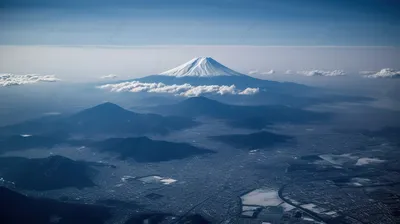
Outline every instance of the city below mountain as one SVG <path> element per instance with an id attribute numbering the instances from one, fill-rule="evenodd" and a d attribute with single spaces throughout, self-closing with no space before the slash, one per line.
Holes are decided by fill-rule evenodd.
<path id="1" fill-rule="evenodd" d="M 0 223 L 9 224 L 34 223 L 40 224 L 49 223 L 76 224 L 100 224 L 109 223 L 112 219 L 121 210 L 134 209 L 140 206 L 128 201 L 105 200 L 117 202 L 107 206 L 102 203 L 97 202 L 94 204 L 90 204 L 66 202 L 48 198 L 38 198 L 24 195 L 8 188 L 0 186 L 0 209 L 1 207 Z M 190 214 L 182 217 L 174 214 L 151 211 L 145 212 L 136 212 L 128 216 L 124 224 L 155 223 L 161 223 L 169 220 L 176 221 L 180 224 L 188 223 L 193 224 L 205 224 L 212 223 L 198 214 Z"/>
<path id="2" fill-rule="evenodd" d="M 286 135 L 277 134 L 265 131 L 261 132 L 246 134 L 235 134 L 229 135 L 213 136 L 209 137 L 214 140 L 222 142 L 232 146 L 232 147 L 250 150 L 258 149 L 262 149 L 273 146 L 280 143 L 285 143 L 294 138 Z"/>

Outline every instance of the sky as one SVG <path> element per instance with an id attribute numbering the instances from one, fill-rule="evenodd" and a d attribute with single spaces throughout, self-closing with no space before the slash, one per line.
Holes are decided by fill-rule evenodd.
<path id="1" fill-rule="evenodd" d="M 145 76 L 165 71 L 198 56 L 211 56 L 227 66 L 244 73 L 254 70 L 264 72 L 272 69 L 282 73 L 287 70 L 339 69 L 355 73 L 359 71 L 377 71 L 383 68 L 400 69 L 400 1 L 395 0 L 221 0 L 73 0 L 0 0 L 0 73 L 34 74 L 56 75 L 64 80 L 83 81 L 114 74 L 121 78 Z"/>
<path id="2" fill-rule="evenodd" d="M 392 0 L 258 0 L 127 0 L 67 0 L 0 0 L 0 22 L 2 30 L 0 37 L 0 44 L 5 45 L 191 45 L 245 45 L 314 46 L 318 45 L 341 46 L 400 46 L 400 1 Z"/>

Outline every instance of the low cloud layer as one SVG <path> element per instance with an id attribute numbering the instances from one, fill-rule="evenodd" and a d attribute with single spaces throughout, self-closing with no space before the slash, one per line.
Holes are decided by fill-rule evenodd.
<path id="1" fill-rule="evenodd" d="M 24 75 L 6 74 L 0 74 L 0 86 L 11 86 L 20 85 L 31 84 L 39 82 L 52 82 L 61 81 L 53 75 L 46 75 L 28 74 Z"/>
<path id="2" fill-rule="evenodd" d="M 400 71 L 397 71 L 393 69 L 387 68 L 385 68 L 378 72 L 365 73 L 363 74 L 368 74 L 364 77 L 373 78 L 400 78 Z"/>
<path id="3" fill-rule="evenodd" d="M 108 74 L 110 75 L 106 75 L 99 77 L 102 79 L 113 79 L 119 77 L 117 75 L 113 74 Z"/>
<path id="4" fill-rule="evenodd" d="M 223 95 L 251 95 L 255 94 L 259 92 L 259 88 L 247 88 L 243 90 L 237 89 L 235 85 L 228 86 L 224 85 L 210 85 L 194 86 L 189 84 L 175 85 L 167 85 L 163 83 L 144 83 L 137 81 L 133 81 L 131 82 L 125 82 L 114 84 L 109 84 L 98 86 L 97 88 L 109 90 L 113 92 L 137 92 L 160 93 L 164 93 L 173 94 L 181 96 L 188 97 L 199 96 L 207 93 Z"/>
<path id="5" fill-rule="evenodd" d="M 312 70 L 308 71 L 299 71 L 295 73 L 298 74 L 308 76 L 324 76 L 328 77 L 337 76 L 341 76 L 345 75 L 345 72 L 342 70 L 334 70 L 330 71 L 326 70 Z"/>

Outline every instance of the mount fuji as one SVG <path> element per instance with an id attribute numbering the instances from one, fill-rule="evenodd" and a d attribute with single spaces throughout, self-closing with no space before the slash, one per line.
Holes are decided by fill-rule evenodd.
<path id="1" fill-rule="evenodd" d="M 177 78 L 186 77 L 204 77 L 227 76 L 244 76 L 244 75 L 233 70 L 232 70 L 216 61 L 210 57 L 199 57 L 191 60 L 177 67 L 167 71 L 160 73 L 160 75 L 170 76 L 179 77 Z"/>
<path id="2" fill-rule="evenodd" d="M 355 96 L 337 95 L 331 91 L 327 91 L 317 87 L 303 85 L 291 82 L 282 82 L 259 79 L 241 73 L 233 70 L 222 64 L 210 57 L 198 57 L 174 68 L 157 74 L 135 79 L 114 81 L 114 82 L 103 83 L 97 88 L 106 89 L 116 92 L 132 92 L 136 93 L 143 92 L 147 94 L 160 94 L 187 97 L 205 95 L 212 98 L 229 104 L 250 105 L 254 105 L 275 104 L 301 107 L 328 102 L 356 102 L 370 100 L 370 98 L 362 98 Z M 250 88 L 254 92 L 248 91 Z M 152 100 L 148 99 L 146 101 L 150 102 Z"/>
<path id="3" fill-rule="evenodd" d="M 299 84 L 287 82 L 279 82 L 259 79 L 242 74 L 229 68 L 210 57 L 197 57 L 177 67 L 155 75 L 152 75 L 134 80 L 146 83 L 163 83 L 167 85 L 171 85 L 176 84 L 180 85 L 188 83 L 195 86 L 204 85 L 234 85 L 238 88 L 260 88 L 268 90 L 270 92 L 283 92 L 287 93 L 292 92 L 302 92 L 313 88 Z"/>

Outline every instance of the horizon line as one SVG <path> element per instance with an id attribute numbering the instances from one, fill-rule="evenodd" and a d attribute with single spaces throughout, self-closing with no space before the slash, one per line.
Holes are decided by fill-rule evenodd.
<path id="1" fill-rule="evenodd" d="M 184 45 L 175 44 L 167 45 L 163 44 L 147 45 L 106 45 L 108 44 L 102 45 L 91 45 L 81 44 L 83 45 L 75 44 L 67 45 L 59 44 L 0 44 L 0 47 L 63 47 L 86 48 L 136 48 L 159 47 L 261 47 L 292 48 L 400 48 L 400 46 L 392 45 L 239 45 L 241 44 L 236 45 L 228 44 L 229 45 L 219 44 L 221 45 L 215 44 L 191 44 L 187 45 L 183 44 Z"/>

